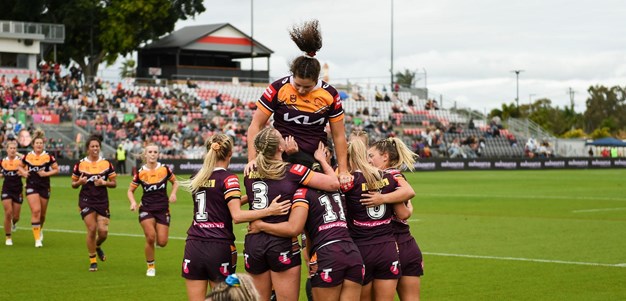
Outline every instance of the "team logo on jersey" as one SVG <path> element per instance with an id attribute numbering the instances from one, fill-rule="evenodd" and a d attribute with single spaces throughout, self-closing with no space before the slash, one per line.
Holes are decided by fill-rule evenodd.
<path id="1" fill-rule="evenodd" d="M 397 275 L 399 273 L 399 269 L 398 267 L 399 263 L 398 261 L 394 261 L 390 267 L 390 271 L 395 275 Z"/>
<path id="2" fill-rule="evenodd" d="M 239 181 L 237 177 L 238 176 L 232 175 L 225 180 L 225 185 L 226 189 L 239 188 Z"/>
<path id="3" fill-rule="evenodd" d="M 297 100 L 297 96 L 295 94 L 291 94 L 290 97 L 290 101 L 291 103 L 295 103 Z"/>
<path id="4" fill-rule="evenodd" d="M 228 262 L 224 263 L 221 263 L 220 269 L 220 273 L 225 276 L 228 276 L 229 274 L 228 268 L 229 264 Z"/>
<path id="5" fill-rule="evenodd" d="M 292 122 L 297 124 L 308 125 L 323 125 L 327 122 L 326 121 L 325 117 L 322 117 L 316 120 L 310 120 L 309 116 L 303 115 L 290 116 L 288 111 L 287 113 L 284 113 L 283 117 L 284 121 L 288 122 Z"/>
<path id="6" fill-rule="evenodd" d="M 321 98 L 317 97 L 314 100 L 314 105 L 319 108 L 325 107 L 326 105 L 325 103 Z"/>
<path id="7" fill-rule="evenodd" d="M 272 85 L 270 85 L 265 91 L 263 94 L 263 95 L 267 100 L 271 102 L 274 97 L 276 93 L 276 91 Z"/>
<path id="8" fill-rule="evenodd" d="M 325 282 L 328 283 L 332 282 L 332 279 L 330 275 L 330 272 L 332 272 L 332 268 L 327 268 L 329 269 L 323 269 L 323 270 L 320 274 L 321 279 Z"/>
<path id="9" fill-rule="evenodd" d="M 291 166 L 290 172 L 299 176 L 305 175 L 304 174 L 307 170 L 308 169 L 304 166 L 300 164 L 295 164 Z"/>
<path id="10" fill-rule="evenodd" d="M 298 188 L 294 194 L 293 199 L 305 199 L 306 193 L 307 193 L 307 189 L 305 188 Z"/>
<path id="11" fill-rule="evenodd" d="M 249 254 L 244 253 L 244 263 L 246 268 L 250 268 L 250 266 L 248 262 L 248 260 Z"/>
<path id="12" fill-rule="evenodd" d="M 189 272 L 189 268 L 188 263 L 189 265 L 190 261 L 189 259 L 184 259 L 183 264 L 183 272 L 186 274 L 190 273 Z"/>
<path id="13" fill-rule="evenodd" d="M 291 259 L 292 258 L 288 257 L 289 251 L 285 252 L 281 252 L 278 258 L 279 261 L 283 264 L 287 265 L 291 264 Z"/>

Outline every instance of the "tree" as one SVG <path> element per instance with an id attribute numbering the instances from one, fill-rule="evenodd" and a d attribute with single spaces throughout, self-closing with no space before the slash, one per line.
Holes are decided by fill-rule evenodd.
<path id="1" fill-rule="evenodd" d="M 410 88 L 414 86 L 416 72 L 411 72 L 410 70 L 406 69 L 405 68 L 404 73 L 398 72 L 397 72 L 395 76 L 396 78 L 396 82 L 402 87 L 406 88 Z"/>
<path id="2" fill-rule="evenodd" d="M 124 78 L 131 77 L 135 77 L 136 73 L 135 71 L 136 63 L 132 58 L 125 60 L 120 68 L 120 77 Z"/>
<path id="3" fill-rule="evenodd" d="M 201 0 L 36 0 L 32 1 L 12 0 L 0 0 L 0 19 L 7 20 L 64 24 L 66 35 L 64 44 L 57 47 L 59 62 L 68 65 L 72 59 L 80 65 L 88 82 L 92 82 L 100 63 L 105 62 L 112 64 L 120 55 L 124 56 L 134 51 L 142 44 L 155 39 L 173 30 L 176 22 L 180 19 L 184 20 L 203 12 L 205 8 Z"/>
<path id="4" fill-rule="evenodd" d="M 602 86 L 593 86 L 588 89 L 589 97 L 586 102 L 586 110 L 584 114 L 585 122 L 585 131 L 591 132 L 597 129 L 607 128 L 609 132 L 615 134 L 618 130 L 626 127 L 626 89 L 618 86 L 609 88 Z"/>

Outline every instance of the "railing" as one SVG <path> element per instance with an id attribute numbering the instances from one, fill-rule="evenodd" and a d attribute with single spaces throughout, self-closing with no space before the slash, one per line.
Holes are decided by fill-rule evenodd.
<path id="1" fill-rule="evenodd" d="M 59 44 L 64 43 L 65 37 L 65 26 L 62 24 L 38 23 L 26 22 L 20 22 L 12 21 L 0 20 L 0 33 L 23 34 L 42 34 L 45 38 L 44 42 L 50 43 L 54 43 Z"/>

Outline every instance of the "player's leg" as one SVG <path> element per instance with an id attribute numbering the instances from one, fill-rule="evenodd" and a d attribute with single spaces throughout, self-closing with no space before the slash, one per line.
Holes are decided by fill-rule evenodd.
<path id="1" fill-rule="evenodd" d="M 270 271 L 271 279 L 272 284 L 278 300 L 298 300 L 300 286 L 301 268 L 300 264 L 284 271 L 278 272 Z"/>
<path id="2" fill-rule="evenodd" d="M 143 229 L 146 241 L 145 245 L 144 250 L 147 266 L 147 276 L 154 276 L 155 270 L 155 260 L 154 262 L 155 254 L 156 230 L 156 222 L 155 218 L 146 218 L 141 221 L 141 225 Z"/>
<path id="3" fill-rule="evenodd" d="M 192 280 L 186 279 L 185 283 L 186 283 L 187 292 L 188 298 L 189 301 L 204 301 L 207 293 L 207 280 Z"/>
<path id="4" fill-rule="evenodd" d="M 11 199 L 3 199 L 2 202 L 4 210 L 4 222 L 3 224 L 5 232 L 5 244 L 8 245 L 12 245 L 12 239 L 11 234 L 13 215 L 13 208 L 12 203 L 13 203 Z"/>
<path id="5" fill-rule="evenodd" d="M 33 236 L 36 243 L 36 247 L 40 247 L 42 246 L 40 234 L 41 234 L 41 204 L 39 194 L 35 193 L 27 194 L 27 200 L 29 204 L 31 211 L 31 221 Z"/>
<path id="6" fill-rule="evenodd" d="M 98 256 L 101 261 L 106 261 L 106 256 L 101 246 L 105 242 L 108 237 L 108 228 L 110 220 L 108 217 L 97 214 L 97 236 L 95 242 L 96 247 L 95 249 Z"/>
<path id="7" fill-rule="evenodd" d="M 260 274 L 250 274 L 253 280 L 253 282 L 260 296 L 260 300 L 269 300 L 272 292 L 272 279 L 269 270 L 265 272 Z M 297 285 L 299 288 L 299 283 Z"/>
<path id="8" fill-rule="evenodd" d="M 86 239 L 86 244 L 88 251 L 90 262 L 90 271 L 97 271 L 96 252 L 96 235 L 98 226 L 97 221 L 97 213 L 93 211 L 83 216 L 83 220 L 87 230 Z"/>

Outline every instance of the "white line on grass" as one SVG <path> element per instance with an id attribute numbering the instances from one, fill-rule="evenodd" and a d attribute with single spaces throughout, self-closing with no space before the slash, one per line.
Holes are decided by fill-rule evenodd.
<path id="1" fill-rule="evenodd" d="M 544 199 L 567 200 L 589 200 L 620 201 L 626 201 L 626 198 L 609 197 L 581 196 L 546 196 L 542 195 L 538 196 L 528 195 L 505 195 L 483 194 L 449 194 L 423 193 L 419 196 L 444 197 L 473 198 L 477 198 L 478 197 L 482 198 L 489 197 L 493 198 L 510 199 Z"/>
<path id="2" fill-rule="evenodd" d="M 449 257 L 455 257 L 479 259 L 503 260 L 514 261 L 536 262 L 541 263 L 563 264 L 574 265 L 596 266 L 607 267 L 615 267 L 626 268 L 626 263 L 613 264 L 584 262 L 566 261 L 558 260 L 536 259 L 528 258 L 506 257 L 476 255 L 462 254 L 442 253 L 432 252 L 423 252 L 423 254 L 427 255 Z M 58 229 L 50 229 L 46 228 L 45 232 L 54 232 L 78 234 L 85 234 L 85 231 Z M 134 237 L 143 237 L 145 236 L 140 234 L 120 233 L 111 233 L 110 231 L 109 236 Z M 185 240 L 187 237 L 175 237 L 171 236 L 168 238 L 175 240 Z M 30 230 L 30 228 L 18 227 L 19 230 Z M 242 240 L 235 243 L 243 244 Z M 243 255 L 241 252 L 239 256 Z"/>
<path id="3" fill-rule="evenodd" d="M 617 208 L 599 208 L 593 209 L 577 210 L 573 210 L 572 213 L 578 213 L 593 212 L 612 211 L 622 210 L 626 210 L 626 207 L 621 207 Z"/>
<path id="4" fill-rule="evenodd" d="M 439 253 L 427 252 L 423 252 L 423 254 L 428 255 L 440 256 L 449 257 L 460 257 L 465 258 L 486 259 L 498 260 L 519 261 L 533 262 L 546 263 L 562 264 L 575 265 L 597 266 L 608 267 L 626 267 L 626 264 L 623 263 L 617 264 L 595 263 L 585 262 L 565 261 L 559 260 L 535 259 L 529 258 L 504 257 L 490 256 L 475 255 L 461 254 Z"/>

